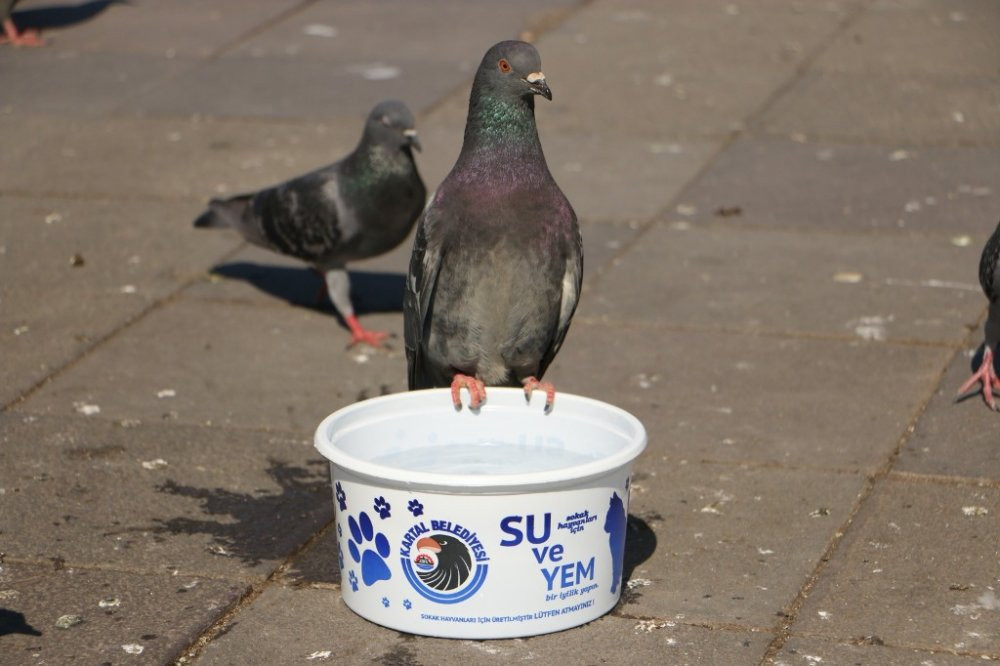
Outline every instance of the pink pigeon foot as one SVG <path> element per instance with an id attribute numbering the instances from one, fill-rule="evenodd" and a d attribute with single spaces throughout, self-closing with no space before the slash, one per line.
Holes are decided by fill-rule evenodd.
<path id="1" fill-rule="evenodd" d="M 349 346 L 353 346 L 359 343 L 364 343 L 377 348 L 384 346 L 383 342 L 389 337 L 389 333 L 385 332 L 367 330 L 362 327 L 354 314 L 345 317 L 345 322 L 353 335 Z"/>
<path id="2" fill-rule="evenodd" d="M 4 34 L 0 36 L 0 43 L 9 43 L 14 46 L 35 47 L 45 46 L 45 42 L 36 29 L 27 29 L 19 32 L 11 19 L 8 18 L 3 21 L 3 28 Z"/>
<path id="3" fill-rule="evenodd" d="M 551 411 L 555 397 L 555 388 L 553 384 L 549 382 L 543 382 L 532 376 L 524 379 L 522 383 L 524 387 L 525 396 L 530 402 L 531 393 L 535 390 L 542 390 L 546 393 L 545 411 Z"/>
<path id="4" fill-rule="evenodd" d="M 985 401 L 992 410 L 997 410 L 993 395 L 994 390 L 1000 393 L 1000 379 L 997 375 L 993 365 L 993 351 L 987 346 L 984 351 L 983 358 L 980 367 L 960 388 L 956 394 L 962 395 L 966 392 L 978 381 L 982 381 L 982 393 Z"/>
<path id="5" fill-rule="evenodd" d="M 460 392 L 462 388 L 466 388 L 469 392 L 470 398 L 469 407 L 477 410 L 486 399 L 486 391 L 484 382 L 474 377 L 461 374 L 455 374 L 451 386 L 451 392 L 452 400 L 456 410 L 460 410 L 462 405 L 460 398 Z"/>

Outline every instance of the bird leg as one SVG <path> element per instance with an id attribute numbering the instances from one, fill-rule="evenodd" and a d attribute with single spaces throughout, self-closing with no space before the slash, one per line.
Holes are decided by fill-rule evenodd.
<path id="1" fill-rule="evenodd" d="M 979 368 L 960 388 L 957 393 L 959 396 L 963 394 L 967 391 L 978 381 L 982 381 L 982 391 L 984 399 L 988 406 L 993 410 L 997 409 L 993 396 L 993 388 L 1000 392 L 1000 379 L 994 369 L 993 362 L 993 353 L 990 347 L 986 346 L 984 352 L 982 361 Z"/>
<path id="2" fill-rule="evenodd" d="M 374 347 L 381 347 L 385 339 L 389 337 L 388 332 L 371 331 L 364 329 L 356 317 L 350 297 L 350 286 L 349 277 L 345 267 L 341 266 L 336 266 L 325 269 L 325 280 L 329 297 L 334 307 L 344 320 L 352 335 L 350 346 L 360 343 L 364 343 Z"/>
<path id="3" fill-rule="evenodd" d="M 553 384 L 549 382 L 543 382 L 532 376 L 530 376 L 522 380 L 526 399 L 530 402 L 531 394 L 535 389 L 543 390 L 546 394 L 545 411 L 551 411 L 555 397 L 555 388 Z"/>
<path id="4" fill-rule="evenodd" d="M 468 390 L 470 397 L 470 401 L 469 405 L 471 409 L 478 409 L 486 398 L 486 391 L 484 382 L 478 378 L 458 373 L 454 375 L 451 385 L 451 396 L 456 410 L 460 410 L 462 406 L 460 398 L 460 391 L 463 387 Z"/>
<path id="5" fill-rule="evenodd" d="M 26 29 L 19 32 L 12 19 L 9 17 L 3 20 L 3 30 L 4 34 L 0 36 L 0 43 L 9 43 L 15 46 L 37 47 L 45 45 L 45 41 L 41 37 L 38 31 L 33 29 Z"/>

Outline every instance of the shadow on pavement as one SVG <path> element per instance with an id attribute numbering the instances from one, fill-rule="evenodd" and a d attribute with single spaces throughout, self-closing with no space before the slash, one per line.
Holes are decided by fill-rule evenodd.
<path id="1" fill-rule="evenodd" d="M 21 634 L 33 636 L 41 636 L 42 632 L 36 629 L 28 623 L 23 613 L 4 608 L 0 608 L 0 636 L 12 634 Z"/>
<path id="2" fill-rule="evenodd" d="M 98 16 L 112 5 L 126 5 L 130 4 L 129 0 L 92 0 L 74 5 L 58 5 L 27 9 L 17 9 L 11 14 L 19 28 L 49 29 L 54 28 L 62 28 L 86 22 Z"/>
<path id="3" fill-rule="evenodd" d="M 225 278 L 243 280 L 261 291 L 282 299 L 292 305 L 318 311 L 334 313 L 326 293 L 324 281 L 316 272 L 308 268 L 264 265 L 247 262 L 235 262 L 216 266 L 212 273 Z M 357 314 L 381 312 L 402 312 L 405 277 L 402 273 L 349 271 L 351 283 L 351 297 Z"/>
<path id="4" fill-rule="evenodd" d="M 209 515 L 206 519 L 180 517 L 164 520 L 156 519 L 157 526 L 148 529 L 159 534 L 207 534 L 215 541 L 208 549 L 216 555 L 239 558 L 246 565 L 255 566 L 264 561 L 284 558 L 331 517 L 316 513 L 316 507 L 322 505 L 333 511 L 329 496 L 330 488 L 325 461 L 310 461 L 309 469 L 271 459 L 266 474 L 282 488 L 279 493 L 263 490 L 241 493 L 219 488 L 202 488 L 180 484 L 170 479 L 156 487 L 159 492 L 200 500 L 202 513 Z"/>

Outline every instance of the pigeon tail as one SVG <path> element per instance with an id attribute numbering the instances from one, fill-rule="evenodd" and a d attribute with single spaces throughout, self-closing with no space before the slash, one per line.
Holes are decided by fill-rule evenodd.
<path id="1" fill-rule="evenodd" d="M 194 221 L 194 228 L 239 228 L 239 223 L 250 203 L 251 195 L 243 195 L 226 200 L 213 199 L 210 203 L 208 209 Z"/>

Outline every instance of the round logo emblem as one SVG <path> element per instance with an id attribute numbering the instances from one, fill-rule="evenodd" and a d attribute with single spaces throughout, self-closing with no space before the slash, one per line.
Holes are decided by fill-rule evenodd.
<path id="1" fill-rule="evenodd" d="M 471 597 L 483 584 L 489 566 L 477 538 L 475 542 L 480 548 L 475 549 L 458 535 L 452 532 L 433 532 L 414 539 L 412 545 L 401 558 L 402 568 L 405 576 L 415 590 L 425 598 L 440 603 L 456 603 Z"/>

